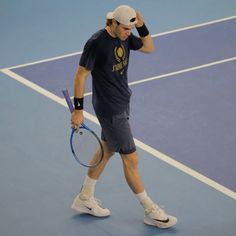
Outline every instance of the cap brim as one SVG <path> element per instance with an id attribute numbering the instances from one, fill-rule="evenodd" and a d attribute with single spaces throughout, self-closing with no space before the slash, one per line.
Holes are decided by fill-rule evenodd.
<path id="1" fill-rule="evenodd" d="M 108 12 L 106 16 L 106 19 L 113 19 L 114 17 L 114 13 L 112 12 Z"/>

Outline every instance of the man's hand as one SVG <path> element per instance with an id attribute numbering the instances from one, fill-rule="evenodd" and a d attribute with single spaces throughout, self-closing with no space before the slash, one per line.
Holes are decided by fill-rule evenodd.
<path id="1" fill-rule="evenodd" d="M 139 11 L 136 11 L 136 16 L 137 24 L 136 22 L 135 27 L 139 27 L 143 26 L 144 22 L 144 21 L 143 17 Z"/>
<path id="2" fill-rule="evenodd" d="M 78 130 L 81 124 L 84 121 L 83 110 L 75 110 L 72 112 L 71 119 L 71 124 L 72 128 L 74 128 Z"/>
<path id="3" fill-rule="evenodd" d="M 153 40 L 147 28 L 144 24 L 144 19 L 140 12 L 138 11 L 136 11 L 136 15 L 137 23 L 135 24 L 135 28 L 136 27 L 143 44 L 143 46 L 138 50 L 145 53 L 150 53 L 154 51 L 155 50 L 155 46 L 154 45 Z M 140 32 L 141 31 L 143 32 Z"/>

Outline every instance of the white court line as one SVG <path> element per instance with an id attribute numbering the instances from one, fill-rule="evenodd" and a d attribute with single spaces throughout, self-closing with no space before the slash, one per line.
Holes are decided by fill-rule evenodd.
<path id="1" fill-rule="evenodd" d="M 197 66 L 188 68 L 173 72 L 160 75 L 143 79 L 144 80 L 140 80 L 134 81 L 129 83 L 129 86 L 131 86 L 143 83 L 168 77 L 176 75 L 193 71 L 209 67 L 220 64 L 225 63 L 236 60 L 236 57 L 231 57 L 233 58 L 230 58 L 213 62 Z M 92 92 L 88 92 L 84 94 L 84 96 L 88 96 L 92 95 Z"/>
<path id="2" fill-rule="evenodd" d="M 227 17 L 216 20 L 211 21 L 203 23 L 190 26 L 184 27 L 177 29 L 152 35 L 152 37 L 157 37 L 170 34 L 179 32 L 189 30 L 196 28 L 203 27 L 209 25 L 218 23 L 234 19 L 236 18 L 236 16 L 229 16 L 231 17 Z M 39 60 L 34 62 L 28 63 L 23 64 L 10 67 L 3 69 L 14 69 L 19 68 L 36 64 L 47 62 L 55 60 L 62 59 L 67 57 L 74 56 L 81 54 L 82 54 L 82 51 L 78 51 L 80 52 L 76 52 L 59 56 L 51 58 Z"/>
<path id="3" fill-rule="evenodd" d="M 220 184 L 209 178 L 192 169 L 181 163 L 164 154 L 153 148 L 136 139 L 135 140 L 136 146 L 151 154 L 157 158 L 180 170 L 185 173 L 191 176 L 204 183 L 213 188 L 236 200 L 236 192 L 233 191 Z"/>
<path id="4" fill-rule="evenodd" d="M 189 68 L 184 69 L 177 71 L 165 74 L 164 74 L 157 76 L 151 77 L 141 80 L 139 80 L 132 82 L 129 83 L 130 86 L 146 82 L 159 79 L 166 77 L 168 77 L 176 75 L 193 71 L 209 67 L 220 64 L 236 60 L 236 57 L 231 57 L 233 58 L 230 58 L 213 62 L 206 64 L 201 65 Z"/>
<path id="5" fill-rule="evenodd" d="M 19 82 L 43 95 L 56 102 L 62 105 L 67 107 L 67 105 L 64 98 L 60 98 L 60 97 L 52 93 L 38 85 L 28 80 L 12 71 L 7 69 L 2 69 L 1 72 L 14 79 Z M 85 117 L 95 123 L 99 124 L 97 119 L 89 113 L 85 112 L 84 113 Z"/>
<path id="6" fill-rule="evenodd" d="M 209 178 L 199 173 L 166 155 L 151 147 L 136 139 L 134 139 L 137 146 L 138 147 L 149 153 L 155 157 L 165 162 L 174 167 L 191 176 L 224 194 L 236 200 L 236 192 L 233 191 L 216 182 Z M 7 69 L 3 69 L 2 72 L 7 75 L 16 80 L 36 91 L 43 95 L 60 104 L 66 107 L 67 107 L 65 100 L 44 89 L 41 87 L 29 81 L 15 73 Z M 91 114 L 87 112 L 84 112 L 84 114 L 85 118 L 99 125 L 99 123 L 96 117 Z"/>
<path id="7" fill-rule="evenodd" d="M 231 16 L 229 17 L 223 18 L 216 20 L 211 21 L 199 24 L 193 25 L 194 26 L 189 26 L 173 30 L 165 32 L 152 35 L 152 37 L 156 37 L 165 35 L 178 32 L 182 31 L 189 30 L 197 28 L 202 27 L 213 24 L 220 23 L 224 21 L 232 20 L 236 18 L 236 16 Z"/>
<path id="8" fill-rule="evenodd" d="M 76 52 L 64 55 L 59 56 L 46 59 L 44 59 L 33 62 L 23 64 L 10 67 L 2 69 L 0 71 L 6 69 L 15 69 L 19 68 L 33 65 L 43 63 L 52 61 L 62 59 L 68 57 L 75 56 L 83 53 L 81 52 L 83 51 L 78 51 L 80 52 Z"/>

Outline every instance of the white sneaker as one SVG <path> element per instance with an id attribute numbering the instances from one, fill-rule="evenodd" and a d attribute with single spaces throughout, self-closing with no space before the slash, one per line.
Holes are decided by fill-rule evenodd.
<path id="1" fill-rule="evenodd" d="M 177 218 L 173 216 L 167 215 L 164 210 L 160 208 L 155 204 L 149 211 L 145 210 L 144 223 L 150 225 L 152 225 L 161 228 L 168 228 L 174 226 L 177 222 Z"/>
<path id="2" fill-rule="evenodd" d="M 110 210 L 106 208 L 103 208 L 99 205 L 101 205 L 101 202 L 93 197 L 92 197 L 87 200 L 81 200 L 79 196 L 80 195 L 77 195 L 73 202 L 73 203 L 71 206 L 72 209 L 80 213 L 89 214 L 98 217 L 106 217 L 110 215 Z"/>

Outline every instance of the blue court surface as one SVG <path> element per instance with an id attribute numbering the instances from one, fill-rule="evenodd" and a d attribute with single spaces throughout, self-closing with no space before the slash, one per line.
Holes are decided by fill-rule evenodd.
<path id="1" fill-rule="evenodd" d="M 98 0 L 80 1 L 20 1 L 13 0 L 1 2 L 0 17 L 1 34 L 0 53 L 0 90 L 1 94 L 0 137 L 0 236 L 75 235 L 123 235 L 127 236 L 160 235 L 232 236 L 236 235 L 235 225 L 236 221 L 236 105 L 236 0 L 206 0 L 192 1 L 183 0 L 113 1 Z M 140 171 L 146 190 L 154 200 L 167 211 L 178 217 L 178 224 L 172 229 L 163 230 L 145 225 L 143 221 L 143 210 L 128 187 L 124 179 L 120 157 L 116 154 L 106 168 L 96 187 L 96 195 L 112 213 L 109 218 L 103 219 L 77 214 L 70 209 L 71 202 L 80 189 L 87 171 L 74 161 L 68 145 L 70 132 L 70 116 L 60 89 L 67 88 L 73 94 L 73 81 L 84 44 L 93 32 L 104 27 L 105 14 L 120 4 L 129 4 L 141 11 L 153 37 L 156 48 L 155 52 L 147 55 L 132 51 L 129 70 L 129 84 L 133 92 L 131 107 L 131 123 L 140 158 Z M 99 133 L 100 129 L 91 104 L 91 82 L 89 78 L 86 85 L 85 114 L 87 125 Z"/>

